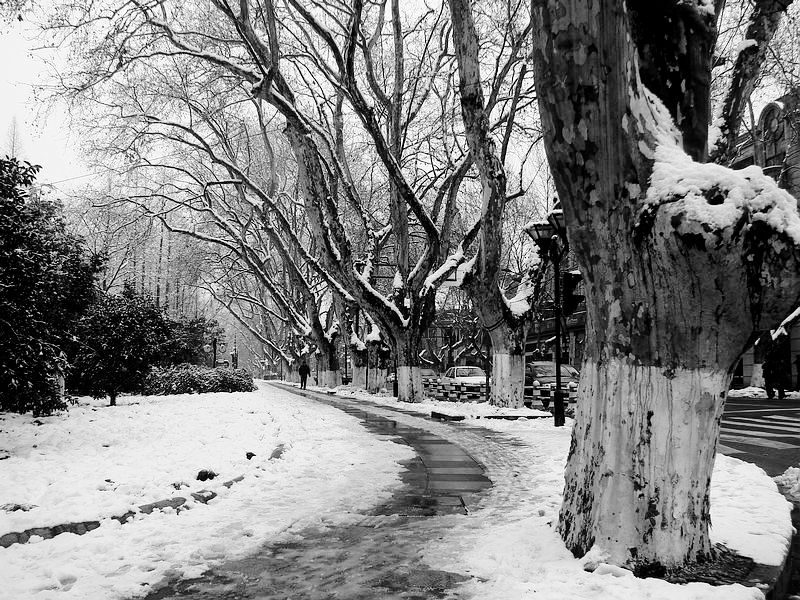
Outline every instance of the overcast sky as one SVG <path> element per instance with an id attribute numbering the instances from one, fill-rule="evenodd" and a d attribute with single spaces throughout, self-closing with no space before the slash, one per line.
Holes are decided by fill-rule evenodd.
<path id="1" fill-rule="evenodd" d="M 10 24 L 0 24 L 0 54 L 3 58 L 0 70 L 0 153 L 5 156 L 9 151 L 9 133 L 15 116 L 21 139 L 21 158 L 43 166 L 38 179 L 40 183 L 55 183 L 60 189 L 67 189 L 74 186 L 73 182 L 82 183 L 80 179 L 63 181 L 86 173 L 87 169 L 80 163 L 77 140 L 70 138 L 63 107 L 49 106 L 35 97 L 35 88 L 47 79 L 47 68 L 40 56 L 32 51 L 37 45 L 27 24 L 16 21 Z"/>

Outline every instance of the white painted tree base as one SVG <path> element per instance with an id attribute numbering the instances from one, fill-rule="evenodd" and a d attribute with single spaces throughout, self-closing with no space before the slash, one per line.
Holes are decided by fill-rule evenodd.
<path id="1" fill-rule="evenodd" d="M 763 363 L 754 363 L 752 373 L 749 385 L 753 387 L 765 387 L 765 383 L 763 371 Z"/>
<path id="2" fill-rule="evenodd" d="M 524 396 L 525 356 L 517 354 L 495 353 L 493 359 L 491 403 L 498 406 L 518 408 L 523 407 Z"/>
<path id="3" fill-rule="evenodd" d="M 326 387 L 333 388 L 341 384 L 341 378 L 339 370 L 320 370 L 317 385 L 321 387 Z"/>
<path id="4" fill-rule="evenodd" d="M 387 369 L 371 368 L 368 375 L 368 390 L 372 393 L 378 393 L 383 389 L 387 387 L 387 381 L 388 371 Z"/>
<path id="5" fill-rule="evenodd" d="M 398 400 L 406 402 L 421 402 L 424 396 L 423 386 L 420 367 L 416 366 L 411 367 L 407 366 L 398 366 L 397 370 L 398 390 Z"/>
<path id="6" fill-rule="evenodd" d="M 367 382 L 367 370 L 365 366 L 353 366 L 351 386 L 361 388 L 366 388 Z"/>
<path id="7" fill-rule="evenodd" d="M 567 545 L 576 555 L 583 555 L 592 548 L 607 557 L 606 562 L 628 567 L 655 562 L 667 567 L 698 559 L 709 553 L 709 487 L 723 406 L 730 379 L 727 371 L 708 369 L 666 371 L 660 367 L 635 365 L 619 359 L 611 359 L 599 364 L 588 360 L 583 365 L 571 451 L 565 475 L 566 483 L 558 528 Z"/>

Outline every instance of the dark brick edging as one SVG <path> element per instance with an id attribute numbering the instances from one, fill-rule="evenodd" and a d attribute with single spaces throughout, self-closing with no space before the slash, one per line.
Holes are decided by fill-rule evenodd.
<path id="1" fill-rule="evenodd" d="M 82 535 L 100 527 L 101 520 L 87 521 L 32 528 L 19 532 L 10 532 L 0 536 L 0 547 L 7 548 L 14 544 L 28 542 L 32 536 L 38 536 L 44 539 L 50 539 L 63 533 L 73 533 L 77 535 Z M 186 506 L 187 498 L 180 496 L 173 497 L 138 506 L 138 512 L 130 511 L 122 515 L 107 517 L 124 524 L 138 514 L 150 514 L 155 511 L 170 507 L 177 512 L 190 508 Z M 209 490 L 202 490 L 189 494 L 196 502 L 206 504 L 218 495 L 214 492 Z M 284 445 L 280 444 L 272 452 L 270 460 L 281 458 L 285 450 Z M 240 475 L 221 484 L 230 489 L 234 484 L 244 480 L 244 476 Z"/>

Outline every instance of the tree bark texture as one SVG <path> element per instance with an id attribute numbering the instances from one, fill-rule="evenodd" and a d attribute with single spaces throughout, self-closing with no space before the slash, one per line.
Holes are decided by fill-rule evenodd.
<path id="1" fill-rule="evenodd" d="M 365 364 L 357 365 L 354 363 L 352 371 L 352 379 L 351 384 L 353 387 L 365 389 L 367 388 L 367 368 Z"/>
<path id="2" fill-rule="evenodd" d="M 327 341 L 319 347 L 320 353 L 316 355 L 319 362 L 319 381 L 316 383 L 321 386 L 333 388 L 341 384 L 340 368 L 336 343 Z"/>
<path id="3" fill-rule="evenodd" d="M 397 363 L 398 401 L 407 402 L 421 402 L 424 396 L 424 392 L 420 366 L 419 352 L 420 348 L 420 340 L 418 335 L 406 335 L 396 339 L 395 352 Z"/>
<path id="4" fill-rule="evenodd" d="M 528 315 L 516 315 L 509 309 L 500 286 L 503 240 L 503 218 L 506 196 L 507 179 L 503 163 L 491 132 L 483 93 L 479 55 L 479 41 L 469 0 L 449 0 L 455 48 L 458 63 L 460 100 L 467 141 L 471 157 L 479 172 L 482 192 L 481 226 L 477 261 L 473 270 L 465 279 L 463 287 L 468 294 L 485 328 L 489 331 L 494 355 L 493 362 L 491 403 L 501 406 L 521 407 L 523 402 L 525 358 L 525 337 Z"/>
<path id="5" fill-rule="evenodd" d="M 579 263 L 586 287 L 587 315 L 585 356 L 558 528 L 569 549 L 581 556 L 593 548 L 610 562 L 644 572 L 652 568 L 671 568 L 709 556 L 709 486 L 724 400 L 736 362 L 759 328 L 771 325 L 800 301 L 797 246 L 791 235 L 768 216 L 780 200 L 738 209 L 740 217 L 720 224 L 696 216 L 722 204 L 734 208 L 728 197 L 751 185 L 746 177 L 735 187 L 703 185 L 702 180 L 730 181 L 732 171 L 691 161 L 703 157 L 701 122 L 682 113 L 688 108 L 671 90 L 658 88 L 665 101 L 642 83 L 674 68 L 677 83 L 692 87 L 692 106 L 705 106 L 709 101 L 705 88 L 708 39 L 682 44 L 693 18 L 704 23 L 691 30 L 698 36 L 714 35 L 713 17 L 698 5 L 674 2 L 658 38 L 636 35 L 648 27 L 637 19 L 634 1 L 534 0 L 534 62 L 547 155 L 567 221 L 569 241 Z M 683 185 L 676 175 L 675 185 L 649 190 L 659 162 L 699 179 L 698 189 Z M 668 162 L 683 151 L 687 162 Z"/>
<path id="6" fill-rule="evenodd" d="M 492 359 L 492 381 L 490 401 L 494 405 L 513 408 L 522 408 L 524 401 L 525 356 L 525 341 L 527 330 L 524 320 L 515 327 L 510 327 L 506 321 L 497 325 L 488 333 L 492 343 L 493 354 Z"/>
<path id="7" fill-rule="evenodd" d="M 492 357 L 492 376 L 494 380 L 491 391 L 490 402 L 494 405 L 512 408 L 523 408 L 524 397 L 525 354 L 510 354 L 495 350 Z"/>

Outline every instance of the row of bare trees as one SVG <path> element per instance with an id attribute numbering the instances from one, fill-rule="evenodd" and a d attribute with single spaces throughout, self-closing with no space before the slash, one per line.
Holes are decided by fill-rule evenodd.
<path id="1" fill-rule="evenodd" d="M 535 118 L 533 83 L 526 61 L 531 45 L 531 15 L 526 3 L 486 3 L 475 20 L 470 7 L 456 6 L 452 10 L 468 19 L 453 19 L 447 5 L 400 10 L 399 0 L 363 3 L 243 2 L 234 5 L 222 0 L 199 6 L 165 2 L 141 2 L 83 10 L 72 5 L 51 16 L 48 26 L 77 43 L 79 69 L 64 75 L 63 82 L 102 135 L 103 155 L 122 162 L 121 169 L 138 172 L 110 194 L 107 201 L 132 203 L 171 231 L 217 247 L 227 273 L 242 271 L 233 277 L 213 277 L 224 302 L 264 343 L 290 363 L 297 359 L 297 348 L 313 347 L 321 360 L 324 384 L 340 382 L 337 348 L 340 337 L 349 345 L 358 384 L 367 363 L 370 346 L 388 345 L 396 361 L 400 400 L 416 401 L 423 397 L 419 367 L 422 336 L 435 317 L 437 289 L 457 270 L 493 341 L 495 403 L 518 406 L 522 403 L 525 335 L 531 312 L 529 305 L 508 301 L 530 285 L 506 287 L 500 277 L 510 263 L 503 217 L 507 202 L 532 202 L 521 190 L 531 175 L 530 149 L 541 137 Z M 517 280 L 528 281 L 536 262 L 527 261 Z M 524 237 L 519 223 L 512 237 Z"/>
<path id="2" fill-rule="evenodd" d="M 494 403 L 517 406 L 521 400 L 524 341 L 532 308 L 520 290 L 533 290 L 530 268 L 509 288 L 501 280 L 509 261 L 508 216 L 513 203 L 531 202 L 532 147 L 542 138 L 586 290 L 588 317 L 585 357 L 559 529 L 570 550 L 650 573 L 710 557 L 708 492 L 724 400 L 735 363 L 757 330 L 774 322 L 800 301 L 800 221 L 795 200 L 756 170 L 739 173 L 728 169 L 747 104 L 791 0 L 641 2 L 637 0 L 453 0 L 433 5 L 385 0 L 206 0 L 198 3 L 163 0 L 109 1 L 87 4 L 66 3 L 50 17 L 46 27 L 75 50 L 74 69 L 62 76 L 63 91 L 79 101 L 93 128 L 101 133 L 106 154 L 140 172 L 136 188 L 117 188 L 113 199 L 131 202 L 170 229 L 220 249 L 219 292 L 234 312 L 260 332 L 263 343 L 290 360 L 312 344 L 319 350 L 329 381 L 337 381 L 336 340 L 343 335 L 361 362 L 367 361 L 369 344 L 387 343 L 396 358 L 400 399 L 412 401 L 421 396 L 420 337 L 434 317 L 437 289 L 456 272 L 494 346 Z"/>

